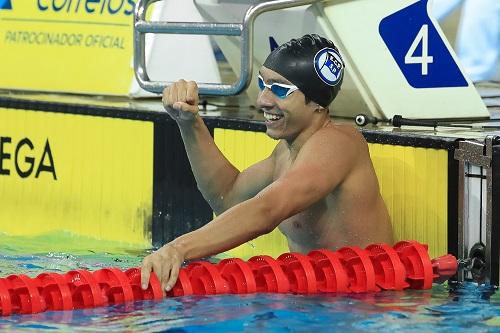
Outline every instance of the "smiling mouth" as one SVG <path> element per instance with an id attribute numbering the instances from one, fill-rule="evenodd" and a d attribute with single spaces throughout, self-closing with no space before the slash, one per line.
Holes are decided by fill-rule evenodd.
<path id="1" fill-rule="evenodd" d="M 280 115 L 268 113 L 264 111 L 264 116 L 266 120 L 271 122 L 276 121 L 277 121 L 283 118 L 283 115 Z"/>

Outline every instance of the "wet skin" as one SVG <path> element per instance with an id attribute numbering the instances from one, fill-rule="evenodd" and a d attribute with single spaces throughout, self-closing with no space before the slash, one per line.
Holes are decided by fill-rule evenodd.
<path id="1" fill-rule="evenodd" d="M 180 236 L 144 259 L 141 272 L 143 288 L 147 287 L 150 272 L 154 271 L 160 279 L 164 288 L 169 291 L 176 281 L 181 264 L 184 260 L 204 257 L 226 251 L 278 227 L 286 236 L 291 250 L 305 253 L 314 248 L 328 248 L 334 250 L 346 245 L 355 245 L 363 247 L 370 243 L 393 242 L 391 226 L 386 207 L 381 197 L 378 183 L 369 154 L 367 144 L 362 135 L 352 126 L 334 124 L 331 120 L 327 110 L 313 102 L 306 103 L 305 97 L 299 89 L 282 100 L 266 88 L 259 95 L 256 105 L 264 111 L 268 135 L 280 142 L 269 157 L 240 172 L 226 159 L 216 146 L 207 128 L 198 114 L 198 89 L 195 83 L 181 80 L 164 90 L 163 101 L 167 111 L 178 124 L 198 187 L 218 216 L 202 228 Z M 259 72 L 267 84 L 275 82 L 291 84 L 286 78 L 263 66 Z"/>

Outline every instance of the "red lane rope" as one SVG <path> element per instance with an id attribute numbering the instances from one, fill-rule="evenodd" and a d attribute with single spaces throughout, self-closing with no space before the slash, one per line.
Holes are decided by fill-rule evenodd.
<path id="1" fill-rule="evenodd" d="M 447 255 L 431 260 L 428 254 L 426 245 L 413 241 L 402 241 L 391 247 L 386 244 L 373 244 L 364 249 L 357 247 L 346 247 L 333 251 L 323 249 L 311 251 L 308 255 L 297 253 L 284 253 L 276 259 L 266 255 L 256 256 L 246 261 L 236 258 L 222 260 L 217 265 L 202 261 L 193 262 L 180 270 L 176 285 L 167 293 L 166 297 L 193 295 L 226 294 L 241 294 L 261 292 L 312 294 L 331 292 L 347 293 L 376 292 L 381 290 L 430 289 L 433 282 L 442 282 L 455 274 L 458 266 L 456 258 L 451 255 Z M 158 300 L 164 297 L 159 280 L 155 274 L 151 274 L 148 290 L 142 290 L 140 269 L 136 268 L 129 269 L 124 272 L 116 268 L 105 268 L 92 272 L 81 270 L 71 271 L 65 274 L 43 273 L 34 278 L 21 274 L 0 278 L 0 315 L 36 313 L 51 310 L 69 310 L 105 306 L 139 300 Z"/>

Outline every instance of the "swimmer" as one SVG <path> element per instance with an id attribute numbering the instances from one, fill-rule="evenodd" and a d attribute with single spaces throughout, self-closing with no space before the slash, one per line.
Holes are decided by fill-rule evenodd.
<path id="1" fill-rule="evenodd" d="M 367 144 L 360 132 L 352 126 L 334 123 L 329 116 L 329 106 L 339 92 L 344 74 L 344 63 L 338 50 L 332 42 L 317 35 L 306 35 L 299 39 L 293 39 L 274 50 L 268 57 L 259 72 L 258 83 L 261 90 L 256 103 L 264 113 L 267 135 L 280 141 L 269 157 L 240 172 L 220 152 L 199 114 L 197 85 L 193 82 L 179 81 L 166 88 L 163 93 L 163 103 L 168 113 L 178 124 L 197 184 L 204 197 L 217 215 L 211 222 L 196 230 L 180 236 L 144 258 L 141 273 L 142 288 L 147 288 L 151 271 L 156 273 L 164 290 L 169 291 L 175 284 L 183 261 L 214 255 L 226 251 L 278 228 L 287 238 L 290 251 L 306 253 L 313 249 L 324 248 L 334 250 L 347 245 L 364 247 L 372 243 L 384 242 L 392 245 L 393 241 L 390 219 L 380 192 L 378 181 L 370 158 Z"/>

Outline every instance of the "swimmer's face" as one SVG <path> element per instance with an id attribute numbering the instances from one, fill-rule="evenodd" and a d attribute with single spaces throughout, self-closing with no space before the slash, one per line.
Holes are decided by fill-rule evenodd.
<path id="1" fill-rule="evenodd" d="M 305 96 L 300 90 L 296 90 L 284 98 L 279 97 L 268 88 L 264 88 L 259 94 L 257 100 L 257 106 L 264 111 L 265 122 L 267 129 L 266 134 L 273 138 L 278 139 L 293 140 L 305 129 L 312 124 L 312 114 L 314 114 L 315 107 L 314 103 L 305 104 Z M 272 70 L 262 66 L 259 72 L 266 85 L 270 85 L 274 83 L 279 83 L 287 85 L 292 85 L 292 83 L 279 74 Z"/>

